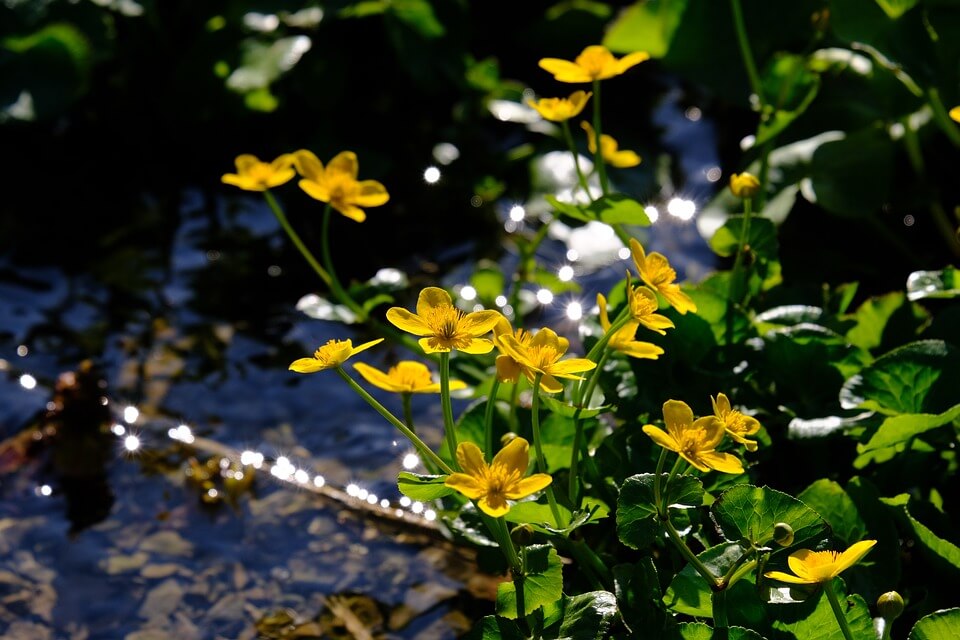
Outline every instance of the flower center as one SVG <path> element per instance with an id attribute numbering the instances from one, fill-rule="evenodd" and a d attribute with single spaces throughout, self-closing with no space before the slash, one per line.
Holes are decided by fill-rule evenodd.
<path id="1" fill-rule="evenodd" d="M 695 457 L 705 450 L 704 445 L 707 435 L 706 431 L 701 428 L 688 427 L 679 433 L 679 437 L 675 436 L 680 446 L 681 452 L 690 457 Z"/>
<path id="2" fill-rule="evenodd" d="M 551 345 L 528 346 L 528 356 L 531 362 L 536 368 L 545 371 L 551 365 L 561 358 L 561 354 Z"/>
<path id="3" fill-rule="evenodd" d="M 339 352 L 342 348 L 340 342 L 334 339 L 330 339 L 315 351 L 314 357 L 326 365 L 333 363 L 339 362 L 338 357 Z"/>

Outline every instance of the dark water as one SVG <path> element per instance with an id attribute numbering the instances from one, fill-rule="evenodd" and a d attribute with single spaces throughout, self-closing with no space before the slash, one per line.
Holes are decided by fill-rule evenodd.
<path id="1" fill-rule="evenodd" d="M 330 597 L 362 593 L 361 605 L 376 613 L 370 626 L 385 637 L 454 638 L 477 616 L 492 612 L 492 580 L 479 579 L 469 563 L 429 538 L 420 538 L 262 471 L 234 504 L 214 500 L 209 505 L 185 473 L 191 454 L 203 461 L 210 453 L 185 449 L 166 435 L 169 428 L 184 423 L 196 434 L 235 449 L 287 457 L 293 465 L 337 488 L 352 486 L 395 504 L 399 497 L 394 480 L 410 447 L 331 371 L 300 377 L 286 367 L 330 338 L 364 340 L 372 337 L 342 324 L 310 318 L 294 308 L 298 298 L 315 290 L 313 282 L 258 195 L 187 190 L 178 198 L 175 229 L 165 242 L 113 243 L 115 251 L 83 269 L 35 256 L 27 263 L 0 255 L 0 436 L 8 441 L 52 420 L 47 414 L 58 378 L 91 356 L 104 381 L 110 421 L 124 426 L 120 436 L 59 436 L 38 440 L 20 457 L 8 453 L 0 480 L 0 632 L 3 638 L 124 638 L 135 640 L 256 637 L 257 621 L 288 616 L 288 629 L 330 610 Z M 694 221 L 681 221 L 666 211 L 675 196 L 700 206 L 719 188 L 706 172 L 717 164 L 710 124 L 684 114 L 673 95 L 655 113 L 663 132 L 663 154 L 684 184 L 643 195 L 660 210 L 657 224 L 638 231 L 648 250 L 665 251 L 687 279 L 700 279 L 711 266 Z M 598 292 L 620 278 L 630 261 L 608 252 L 609 242 L 578 231 L 578 271 L 585 314 Z M 414 413 L 427 441 L 438 443 L 442 420 L 437 398 L 415 397 Z M 562 234 L 542 246 L 543 264 L 564 265 L 572 239 Z M 448 262 L 441 284 L 454 288 L 466 282 L 471 264 Z M 562 326 L 568 298 L 558 298 L 542 310 L 543 324 Z M 361 359 L 385 367 L 386 354 L 371 350 Z M 391 410 L 400 411 L 397 398 L 375 393 Z M 126 407 L 137 407 L 137 419 L 123 422 Z M 515 258 L 505 249 L 501 261 L 507 270 Z M 163 213 L 168 203 L 146 203 Z M 624 174 L 623 191 L 635 187 Z M 505 221 L 510 202 L 503 202 L 501 216 Z"/>

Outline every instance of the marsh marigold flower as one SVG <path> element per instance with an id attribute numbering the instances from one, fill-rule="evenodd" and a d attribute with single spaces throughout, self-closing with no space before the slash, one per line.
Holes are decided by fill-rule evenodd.
<path id="1" fill-rule="evenodd" d="M 564 389 L 557 378 L 563 378 L 580 380 L 583 378 L 574 374 L 590 370 L 597 366 L 594 362 L 585 358 L 573 358 L 561 360 L 569 346 L 569 340 L 558 335 L 551 329 L 544 327 L 535 333 L 528 341 L 524 342 L 509 334 L 500 335 L 496 339 L 501 351 L 515 361 L 526 378 L 533 383 L 537 374 L 541 375 L 540 386 L 545 392 L 556 393 Z"/>
<path id="2" fill-rule="evenodd" d="M 745 437 L 758 432 L 761 426 L 758 420 L 732 408 L 727 396 L 719 392 L 715 400 L 711 395 L 711 401 L 715 415 L 724 425 L 727 434 L 734 440 L 744 445 L 748 451 L 756 451 L 758 443 Z"/>
<path id="3" fill-rule="evenodd" d="M 666 431 L 650 424 L 644 426 L 642 430 L 660 446 L 677 453 L 694 467 L 704 472 L 713 469 L 724 473 L 739 474 L 744 472 L 741 461 L 734 455 L 714 451 L 725 435 L 723 423 L 715 416 L 706 416 L 695 420 L 692 410 L 684 401 L 668 400 L 663 405 L 663 414 Z"/>
<path id="4" fill-rule="evenodd" d="M 636 332 L 640 324 L 636 319 L 631 319 L 610 337 L 608 344 L 610 348 L 623 353 L 630 357 L 645 359 L 656 359 L 665 351 L 660 347 L 648 342 L 636 340 Z M 599 319 L 601 327 L 606 334 L 612 326 L 608 316 L 607 301 L 603 294 L 597 293 L 597 302 L 599 309 Z"/>
<path id="5" fill-rule="evenodd" d="M 395 326 L 416 336 L 423 336 L 418 342 L 426 353 L 443 352 L 457 350 L 472 354 L 487 354 L 495 347 L 492 340 L 481 337 L 490 332 L 502 316 L 497 310 L 486 310 L 467 313 L 455 307 L 447 290 L 435 287 L 427 287 L 422 290 L 418 298 L 415 314 L 401 307 L 392 307 L 387 311 L 386 318 Z"/>
<path id="6" fill-rule="evenodd" d="M 348 358 L 383 341 L 383 337 L 354 347 L 351 340 L 338 340 L 332 339 L 317 349 L 312 357 L 296 359 L 288 368 L 299 373 L 311 373 L 341 366 Z"/>
<path id="7" fill-rule="evenodd" d="M 355 153 L 351 151 L 344 151 L 335 156 L 325 167 L 311 151 L 301 149 L 293 154 L 296 168 L 302 177 L 298 184 L 305 193 L 315 199 L 329 204 L 343 215 L 357 222 L 362 222 L 367 218 L 363 208 L 384 205 L 389 199 L 389 194 L 380 182 L 373 180 L 358 181 L 358 161 Z"/>
<path id="8" fill-rule="evenodd" d="M 677 276 L 666 257 L 656 252 L 645 254 L 643 247 L 636 239 L 631 238 L 630 243 L 631 254 L 639 275 L 645 284 L 661 295 L 681 314 L 685 314 L 689 311 L 696 312 L 697 308 L 692 299 L 680 290 L 680 286 L 674 282 Z"/>
<path id="9" fill-rule="evenodd" d="M 544 119 L 556 122 L 563 122 L 579 115 L 584 108 L 592 93 L 578 90 L 566 98 L 542 98 L 536 101 L 528 100 L 527 104 L 537 111 Z"/>
<path id="10" fill-rule="evenodd" d="M 806 549 L 797 550 L 788 557 L 788 565 L 793 574 L 777 571 L 765 572 L 765 577 L 793 584 L 821 584 L 831 581 L 842 572 L 859 561 L 876 544 L 877 540 L 863 540 L 852 545 L 846 550 L 842 552 L 832 551 L 814 551 Z"/>
<path id="11" fill-rule="evenodd" d="M 401 361 L 384 372 L 362 362 L 355 363 L 353 367 L 369 383 L 383 390 L 398 393 L 439 393 L 441 389 L 439 382 L 433 382 L 432 375 L 428 367 L 419 361 Z M 450 380 L 450 391 L 467 388 L 466 382 L 458 380 Z"/>
<path id="12" fill-rule="evenodd" d="M 269 163 L 259 160 L 256 156 L 249 154 L 244 154 L 236 157 L 235 162 L 237 173 L 222 174 L 221 182 L 250 191 L 262 191 L 285 184 L 296 175 L 293 165 L 293 156 L 285 153 Z"/>
<path id="13" fill-rule="evenodd" d="M 524 346 L 528 345 L 534 335 L 522 328 L 514 330 L 506 317 L 501 316 L 493 330 L 494 336 L 494 342 L 500 354 L 496 359 L 495 364 L 497 376 L 500 382 L 516 383 L 522 372 L 520 364 L 504 351 L 498 339 L 501 335 L 512 335 Z"/>
<path id="14" fill-rule="evenodd" d="M 552 479 L 549 474 L 539 473 L 524 478 L 529 462 L 529 444 L 524 438 L 516 437 L 498 452 L 489 465 L 485 461 L 482 451 L 473 443 L 463 442 L 458 445 L 456 455 L 462 472 L 449 474 L 444 484 L 473 500 L 477 500 L 478 507 L 485 513 L 492 517 L 500 517 L 509 512 L 510 507 L 507 500 L 519 500 L 545 488 L 551 483 Z"/>
<path id="15" fill-rule="evenodd" d="M 635 52 L 618 59 L 603 45 L 592 45 L 587 47 L 572 61 L 554 58 L 544 58 L 539 61 L 539 66 L 553 75 L 557 81 L 571 83 L 582 83 L 611 78 L 622 74 L 629 69 L 650 58 L 648 52 Z"/>
<path id="16" fill-rule="evenodd" d="M 614 138 L 606 134 L 601 134 L 600 139 L 600 148 L 602 157 L 605 163 L 617 168 L 627 168 L 639 165 L 641 162 L 641 158 L 636 152 L 629 150 L 619 150 L 619 144 Z M 588 148 L 591 153 L 596 154 L 597 148 L 596 133 L 588 121 L 582 121 L 581 126 L 587 134 L 588 144 Z"/>
<path id="17" fill-rule="evenodd" d="M 632 318 L 644 327 L 662 335 L 666 335 L 666 329 L 675 327 L 673 321 L 657 312 L 659 308 L 659 302 L 655 292 L 647 286 L 632 286 L 628 271 L 626 281 L 628 302 Z"/>
<path id="18" fill-rule="evenodd" d="M 753 198 L 759 191 L 760 187 L 760 183 L 757 177 L 749 173 L 746 172 L 738 174 L 734 173 L 730 177 L 729 185 L 732 193 L 739 198 Z"/>

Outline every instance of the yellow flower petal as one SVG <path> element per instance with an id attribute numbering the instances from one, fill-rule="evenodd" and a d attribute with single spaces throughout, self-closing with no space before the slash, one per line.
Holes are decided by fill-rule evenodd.
<path id="1" fill-rule="evenodd" d="M 552 477 L 548 474 L 538 473 L 522 479 L 515 486 L 505 492 L 506 498 L 514 500 L 521 499 L 539 491 L 550 485 L 552 481 Z"/>
<path id="2" fill-rule="evenodd" d="M 876 540 L 864 540 L 853 544 L 838 557 L 836 564 L 836 574 L 838 574 L 856 563 L 866 555 L 877 542 Z"/>
<path id="3" fill-rule="evenodd" d="M 361 362 L 353 364 L 354 369 L 369 383 L 379 388 L 392 392 L 403 392 L 405 389 L 398 385 L 385 373 L 373 367 Z"/>
<path id="4" fill-rule="evenodd" d="M 462 442 L 457 446 L 456 457 L 458 462 L 463 472 L 475 477 L 481 477 L 486 473 L 487 465 L 484 459 L 483 453 L 477 445 L 471 442 Z"/>
<path id="5" fill-rule="evenodd" d="M 662 348 L 652 343 L 641 341 L 631 341 L 618 344 L 618 350 L 630 357 L 641 359 L 657 359 L 665 352 Z"/>
<path id="6" fill-rule="evenodd" d="M 473 338 L 467 345 L 458 347 L 458 350 L 470 354 L 486 354 L 493 350 L 495 345 L 492 340 L 481 338 Z"/>
<path id="7" fill-rule="evenodd" d="M 235 165 L 239 173 L 243 174 L 248 172 L 261 161 L 254 155 L 250 154 L 240 154 L 235 159 Z"/>
<path id="8" fill-rule="evenodd" d="M 679 451 L 679 444 L 672 436 L 661 429 L 653 425 L 645 425 L 642 429 L 644 433 L 648 435 L 656 444 L 667 449 L 675 452 Z"/>
<path id="9" fill-rule="evenodd" d="M 502 494 L 494 493 L 488 493 L 479 499 L 478 506 L 483 512 L 492 517 L 497 518 L 507 514 L 510 508 L 505 498 Z"/>
<path id="10" fill-rule="evenodd" d="M 641 164 L 642 160 L 639 154 L 631 150 L 618 150 L 605 157 L 605 161 L 612 166 L 618 168 L 629 168 Z"/>
<path id="11" fill-rule="evenodd" d="M 298 186 L 310 197 L 322 202 L 330 202 L 330 192 L 326 185 L 312 180 L 304 178 L 298 181 Z"/>
<path id="12" fill-rule="evenodd" d="M 594 79 L 587 72 L 578 65 L 573 62 L 565 60 L 553 58 L 544 58 L 539 61 L 538 65 L 543 69 L 554 75 L 554 77 L 557 81 L 571 83 L 583 83 L 590 82 Z"/>
<path id="13" fill-rule="evenodd" d="M 459 329 L 465 333 L 479 337 L 492 331 L 502 317 L 500 312 L 493 310 L 483 310 L 481 311 L 475 311 L 467 314 L 460 320 Z"/>
<path id="14" fill-rule="evenodd" d="M 955 121 L 960 122 L 960 105 L 952 108 L 949 112 L 949 116 Z"/>
<path id="15" fill-rule="evenodd" d="M 422 316 L 428 315 L 432 309 L 443 306 L 452 307 L 452 299 L 449 293 L 444 289 L 436 287 L 426 287 L 420 292 L 416 306 L 417 315 Z"/>
<path id="16" fill-rule="evenodd" d="M 515 383 L 519 378 L 521 371 L 520 367 L 514 359 L 508 355 L 500 355 L 496 357 L 495 365 L 498 379 L 502 382 L 508 382 Z"/>
<path id="17" fill-rule="evenodd" d="M 650 58 L 650 54 L 646 52 L 634 52 L 626 55 L 617 62 L 617 71 L 621 74 L 634 66 L 643 62 Z"/>
<path id="18" fill-rule="evenodd" d="M 714 449 L 722 440 L 725 434 L 725 430 L 724 423 L 714 415 L 701 417 L 692 423 L 692 428 L 703 430 L 703 436 L 701 442 L 701 448 L 705 450 Z"/>
<path id="19" fill-rule="evenodd" d="M 344 174 L 355 180 L 358 175 L 358 162 L 356 154 L 351 151 L 343 151 L 335 156 L 327 165 L 327 171 Z"/>
<path id="20" fill-rule="evenodd" d="M 382 205 L 389 201 L 389 195 L 385 188 L 380 182 L 372 180 L 365 180 L 358 183 L 359 190 L 353 199 L 353 202 L 360 207 L 370 207 Z"/>
<path id="21" fill-rule="evenodd" d="M 592 370 L 596 367 L 596 363 L 586 358 L 568 358 L 570 359 L 559 360 L 550 366 L 549 371 L 554 375 L 560 377 L 568 377 L 572 379 L 582 379 L 578 376 L 569 375 L 576 373 Z"/>
<path id="22" fill-rule="evenodd" d="M 744 473 L 744 469 L 741 461 L 737 457 L 730 454 L 713 451 L 706 451 L 699 454 L 699 460 L 708 467 L 722 473 L 726 473 L 736 475 Z"/>
<path id="23" fill-rule="evenodd" d="M 470 499 L 476 499 L 485 494 L 486 488 L 473 476 L 462 473 L 453 473 L 448 476 L 444 482 L 445 486 L 449 487 L 459 492 Z"/>
<path id="24" fill-rule="evenodd" d="M 289 369 L 299 373 L 313 373 L 328 368 L 318 359 L 311 357 L 309 358 L 301 358 L 294 361 L 289 367 Z"/>
<path id="25" fill-rule="evenodd" d="M 768 578 L 773 579 L 792 584 L 815 584 L 816 581 L 806 579 L 779 571 L 764 572 L 764 576 Z"/>
<path id="26" fill-rule="evenodd" d="M 680 430 L 684 427 L 693 423 L 693 411 L 685 402 L 671 399 L 665 402 L 663 406 L 663 411 L 664 421 L 669 431 L 673 433 Z"/>
<path id="27" fill-rule="evenodd" d="M 555 377 L 549 374 L 542 374 L 540 382 L 540 387 L 544 392 L 551 393 L 558 393 L 563 391 L 563 386 Z M 529 379 L 532 384 L 535 378 L 532 375 Z"/>
<path id="28" fill-rule="evenodd" d="M 400 329 L 417 336 L 425 336 L 432 335 L 433 331 L 422 319 L 421 317 L 401 307 L 392 307 L 387 311 L 386 316 L 387 320 Z"/>
<path id="29" fill-rule="evenodd" d="M 514 438 L 503 448 L 496 454 L 491 464 L 491 468 L 502 467 L 502 472 L 508 475 L 511 473 L 525 474 L 529 463 L 529 444 L 524 438 Z"/>
<path id="30" fill-rule="evenodd" d="M 330 203 L 332 207 L 346 217 L 360 223 L 364 222 L 366 218 L 365 212 L 357 206 L 340 202 L 334 200 Z"/>
<path id="31" fill-rule="evenodd" d="M 298 173 L 304 178 L 311 181 L 316 181 L 323 177 L 324 172 L 324 168 L 322 163 L 312 151 L 302 149 L 292 153 L 295 167 Z M 301 188 L 303 186 L 301 181 Z"/>

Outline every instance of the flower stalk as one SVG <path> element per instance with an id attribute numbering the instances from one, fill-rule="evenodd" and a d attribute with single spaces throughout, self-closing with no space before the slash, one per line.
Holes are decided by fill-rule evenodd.
<path id="1" fill-rule="evenodd" d="M 823 583 L 824 591 L 827 597 L 845 640 L 854 640 L 854 638 L 841 605 L 834 589 L 832 579 Z"/>
<path id="2" fill-rule="evenodd" d="M 533 383 L 532 414 L 532 431 L 538 471 L 545 474 L 548 473 L 546 461 L 543 451 L 539 420 L 540 397 L 540 384 L 543 374 L 538 372 Z M 552 485 L 546 487 L 546 493 L 555 524 L 558 528 L 567 525 L 561 516 Z"/>

